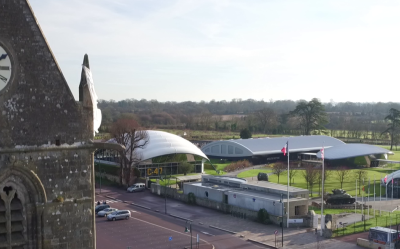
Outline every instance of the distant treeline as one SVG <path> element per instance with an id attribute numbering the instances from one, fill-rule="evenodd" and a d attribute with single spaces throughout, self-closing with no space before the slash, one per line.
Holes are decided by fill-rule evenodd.
<path id="1" fill-rule="evenodd" d="M 145 100 L 127 99 L 119 101 L 109 100 L 99 100 L 99 107 L 102 111 L 103 115 L 102 131 L 107 131 L 111 124 L 121 117 L 131 117 L 135 119 L 143 126 L 148 128 L 208 130 L 229 131 L 239 131 L 244 128 L 248 128 L 253 132 L 259 132 L 267 134 L 300 134 L 301 132 L 298 126 L 298 120 L 288 114 L 295 109 L 299 101 L 286 100 L 270 101 L 264 101 L 235 99 L 227 101 L 194 102 L 190 101 L 182 102 L 159 102 L 155 100 Z M 388 114 L 390 108 L 400 109 L 400 103 L 362 103 L 346 102 L 338 103 L 323 103 L 329 121 L 325 126 L 327 135 L 368 139 L 386 139 L 379 134 L 388 126 L 384 119 Z"/>

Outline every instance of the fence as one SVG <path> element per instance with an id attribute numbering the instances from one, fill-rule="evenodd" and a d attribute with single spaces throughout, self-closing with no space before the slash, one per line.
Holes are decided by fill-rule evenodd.
<path id="1" fill-rule="evenodd" d="M 397 230 L 400 223 L 400 213 L 396 213 L 383 211 L 382 210 L 381 215 L 377 215 L 369 219 L 364 219 L 365 215 L 362 216 L 362 220 L 353 222 L 349 224 L 345 223 L 339 224 L 336 229 L 332 231 L 334 237 L 347 235 L 357 233 L 369 231 L 370 228 L 378 226 L 383 227 L 388 227 Z M 371 214 L 371 209 L 370 212 Z"/>

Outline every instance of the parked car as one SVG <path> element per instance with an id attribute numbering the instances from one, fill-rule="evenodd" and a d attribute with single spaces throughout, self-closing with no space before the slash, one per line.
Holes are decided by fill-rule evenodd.
<path id="1" fill-rule="evenodd" d="M 114 208 L 107 208 L 103 210 L 98 212 L 97 215 L 101 217 L 104 217 L 111 213 L 115 211 L 118 211 L 118 209 Z"/>
<path id="2" fill-rule="evenodd" d="M 257 176 L 259 182 L 260 181 L 268 181 L 268 175 L 265 173 L 263 173 L 259 172 Z"/>
<path id="3" fill-rule="evenodd" d="M 114 221 L 120 219 L 129 219 L 131 216 L 131 214 L 129 210 L 117 210 L 119 211 L 115 211 L 107 215 L 107 220 L 112 220 Z"/>
<path id="4" fill-rule="evenodd" d="M 127 192 L 131 192 L 129 193 L 143 191 L 145 190 L 145 184 L 143 183 L 137 183 L 131 186 L 132 187 L 127 188 Z"/>
<path id="5" fill-rule="evenodd" d="M 99 204 L 101 205 L 97 205 L 95 208 L 95 214 L 99 214 L 97 213 L 107 208 L 110 208 L 110 205 L 106 204 Z"/>

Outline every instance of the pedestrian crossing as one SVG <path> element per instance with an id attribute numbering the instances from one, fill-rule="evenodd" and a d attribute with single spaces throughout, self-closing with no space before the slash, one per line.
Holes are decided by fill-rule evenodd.
<path id="1" fill-rule="evenodd" d="M 105 199 L 103 200 L 97 200 L 99 201 L 95 203 L 101 202 L 100 203 L 100 204 L 104 204 L 104 201 L 106 202 L 105 204 L 108 204 L 121 202 L 123 201 L 116 199 L 115 200 L 111 199 Z"/>

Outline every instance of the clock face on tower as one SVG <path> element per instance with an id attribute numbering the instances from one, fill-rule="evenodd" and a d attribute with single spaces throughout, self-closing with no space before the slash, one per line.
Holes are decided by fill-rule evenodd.
<path id="1" fill-rule="evenodd" d="M 11 77 L 12 68 L 11 63 L 10 57 L 8 52 L 4 49 L 2 45 L 0 45 L 0 91 L 6 86 L 9 81 Z"/>

